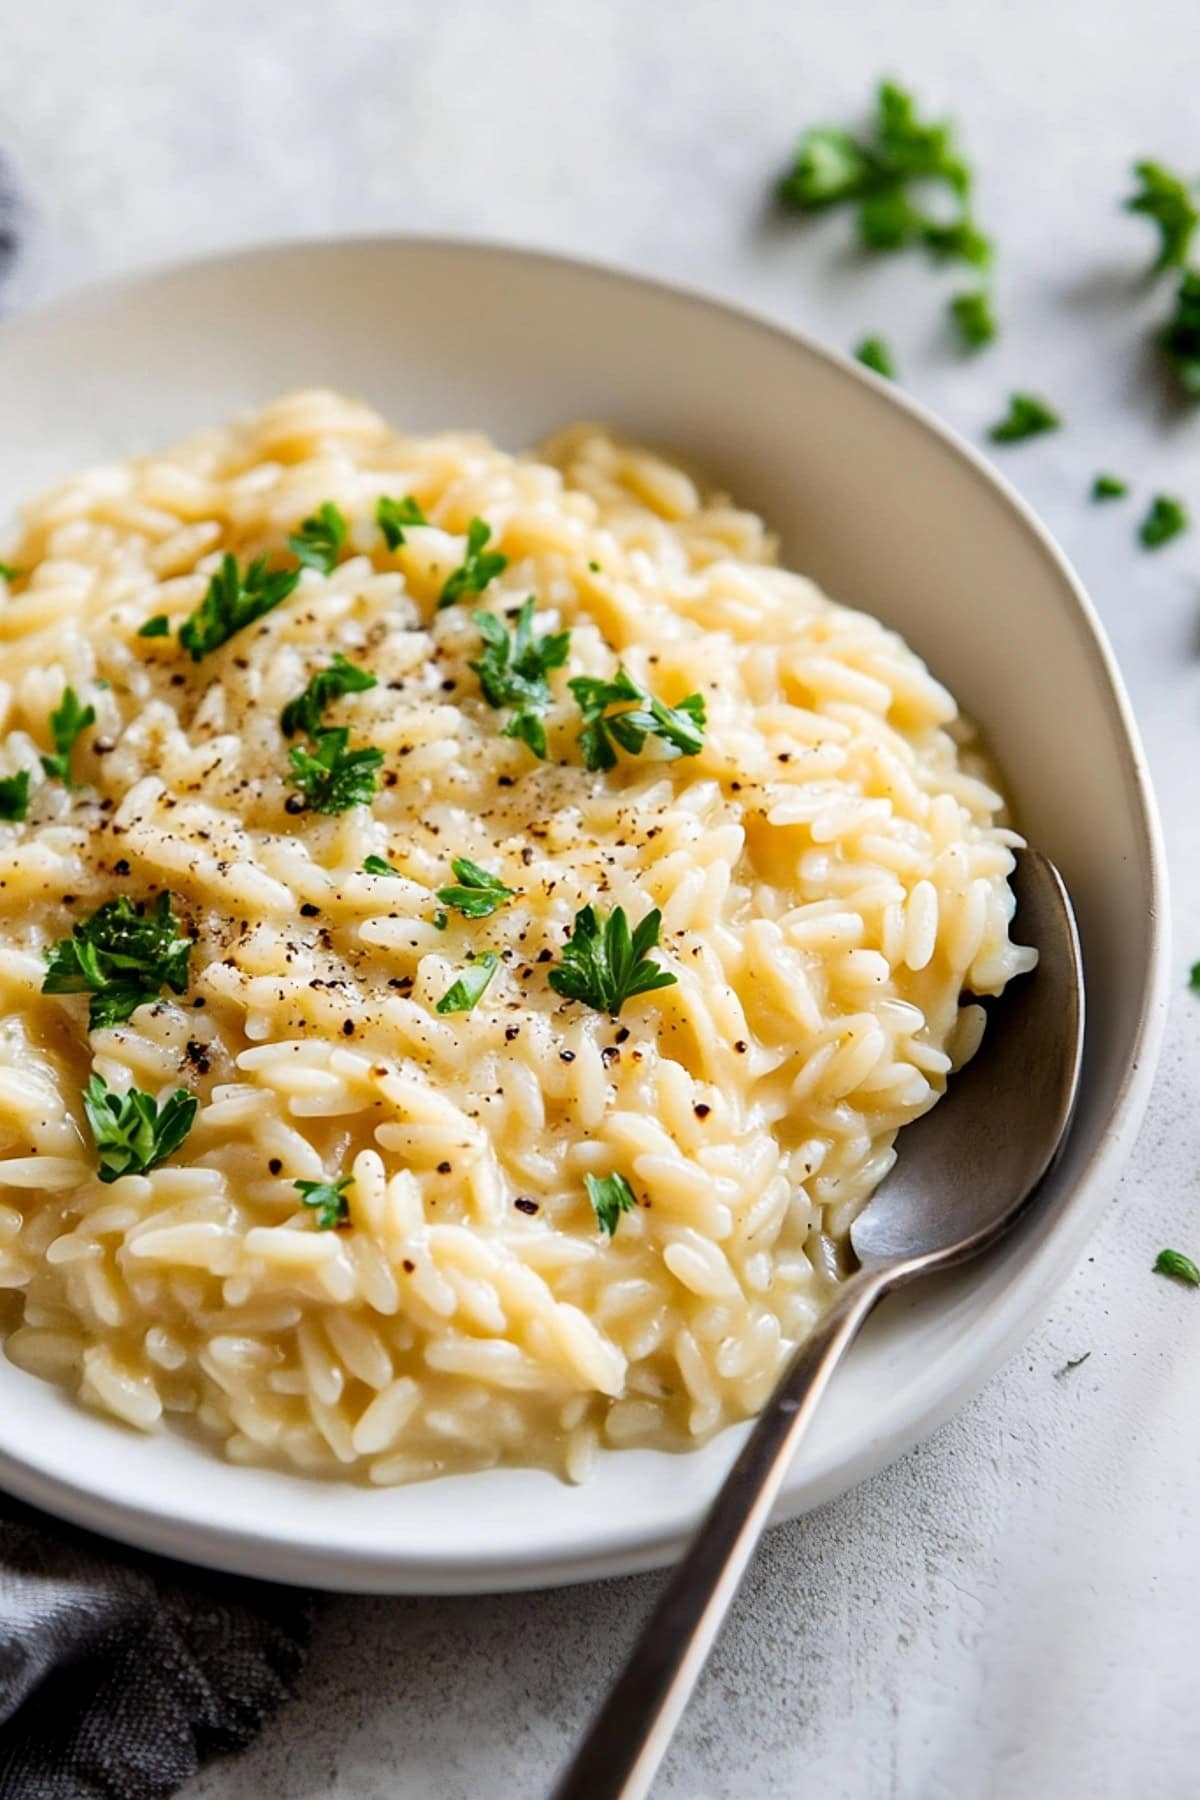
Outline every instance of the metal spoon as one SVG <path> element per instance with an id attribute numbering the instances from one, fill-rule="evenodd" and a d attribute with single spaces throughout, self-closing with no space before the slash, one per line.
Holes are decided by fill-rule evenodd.
<path id="1" fill-rule="evenodd" d="M 980 1052 L 951 1082 L 945 1101 L 901 1132 L 898 1162 L 851 1227 L 850 1240 L 860 1266 L 782 1375 L 695 1538 L 669 1580 L 615 1686 L 554 1793 L 554 1800 L 636 1800 L 645 1795 L 765 1527 L 794 1454 L 838 1363 L 874 1306 L 888 1292 L 914 1278 L 957 1265 L 993 1244 L 1016 1220 L 1052 1164 L 1065 1137 L 1077 1093 L 1083 1041 L 1084 991 L 1079 944 L 1070 900 L 1056 868 L 1036 851 L 1023 850 L 1013 879 L 1019 936 L 1040 951 L 1035 973 L 1015 981 L 992 1007 Z"/>

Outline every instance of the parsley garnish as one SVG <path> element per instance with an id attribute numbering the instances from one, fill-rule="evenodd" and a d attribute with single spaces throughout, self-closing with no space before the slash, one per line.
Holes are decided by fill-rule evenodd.
<path id="1" fill-rule="evenodd" d="M 105 904 L 47 952 L 43 992 L 52 994 L 90 992 L 89 1031 L 126 1021 L 139 1006 L 154 1001 L 164 987 L 180 995 L 186 990 L 192 939 L 181 934 L 169 893 L 160 893 L 150 908 L 122 896 Z"/>
<path id="2" fill-rule="evenodd" d="M 475 919 L 489 916 L 516 892 L 504 884 L 498 877 L 467 858 L 457 858 L 452 861 L 453 872 L 459 885 L 438 889 L 436 897 L 446 905 L 454 908 L 466 917 Z"/>
<path id="3" fill-rule="evenodd" d="M 1200 992 L 1200 962 L 1195 962 L 1191 967 L 1189 974 L 1189 987 L 1194 992 Z"/>
<path id="4" fill-rule="evenodd" d="M 1133 173 L 1142 187 L 1124 202 L 1126 210 L 1145 215 L 1153 221 L 1160 233 L 1160 250 L 1151 268 L 1156 273 L 1169 267 L 1185 268 L 1192 238 L 1200 221 L 1200 210 L 1196 209 L 1196 187 L 1155 161 L 1145 160 L 1134 165 Z"/>
<path id="5" fill-rule="evenodd" d="M 568 684 L 584 716 L 584 727 L 579 736 L 588 770 L 609 770 L 618 763 L 613 741 L 633 755 L 640 753 L 648 735 L 664 741 L 678 756 L 695 755 L 703 748 L 706 711 L 703 696 L 693 692 L 673 708 L 643 691 L 621 666 L 612 681 L 591 677 L 575 677 Z M 638 703 L 618 713 L 609 713 L 607 709 L 626 700 Z"/>
<path id="6" fill-rule="evenodd" d="M 584 1180 L 589 1199 L 596 1214 L 599 1225 L 611 1239 L 615 1234 L 622 1214 L 636 1207 L 636 1198 L 626 1178 L 617 1171 L 605 1177 L 597 1177 L 585 1172 Z"/>
<path id="7" fill-rule="evenodd" d="M 101 1182 L 112 1183 L 127 1174 L 146 1174 L 159 1165 L 180 1147 L 192 1127 L 198 1107 L 197 1100 L 181 1087 L 159 1107 L 151 1094 L 132 1088 L 123 1095 L 110 1090 L 104 1078 L 94 1072 L 83 1091 L 84 1110 L 98 1153 L 98 1172 Z"/>
<path id="8" fill-rule="evenodd" d="M 861 341 L 854 352 L 855 358 L 862 364 L 881 376 L 890 379 L 896 379 L 896 368 L 890 348 L 884 339 L 873 335 Z"/>
<path id="9" fill-rule="evenodd" d="M 137 635 L 141 638 L 150 639 L 168 636 L 170 630 L 168 615 L 161 613 L 152 616 L 139 628 Z"/>
<path id="10" fill-rule="evenodd" d="M 1200 1286 L 1200 1269 L 1195 1262 L 1184 1254 L 1176 1250 L 1166 1248 L 1160 1251 L 1153 1266 L 1153 1272 L 1174 1278 L 1193 1286 Z"/>
<path id="11" fill-rule="evenodd" d="M 499 964 L 499 957 L 494 953 L 486 951 L 468 966 L 437 1003 L 435 1011 L 441 1015 L 471 1011 L 490 983 Z"/>
<path id="12" fill-rule="evenodd" d="M 331 728 L 314 733 L 312 750 L 296 746 L 289 749 L 290 781 L 302 789 L 310 806 L 319 813 L 336 814 L 370 801 L 376 790 L 378 772 L 385 759 L 379 748 L 369 747 L 352 751 L 348 749 L 349 731 L 345 728 Z"/>
<path id="13" fill-rule="evenodd" d="M 50 714 L 50 728 L 56 751 L 55 755 L 40 755 L 41 764 L 48 778 L 61 780 L 69 789 L 78 786 L 71 777 L 70 765 L 72 749 L 79 735 L 89 726 L 95 723 L 96 714 L 93 706 L 82 707 L 74 690 L 69 686 L 64 689 L 59 707 Z"/>
<path id="14" fill-rule="evenodd" d="M 292 593 L 301 577 L 299 569 L 268 571 L 266 554 L 257 557 L 242 574 L 234 556 L 226 553 L 218 572 L 212 576 L 204 599 L 180 627 L 178 635 L 180 642 L 195 662 L 220 648 L 234 635 L 276 607 Z"/>
<path id="15" fill-rule="evenodd" d="M 569 652 L 570 631 L 534 636 L 532 628 L 534 601 L 532 595 L 521 605 L 511 637 L 500 618 L 480 610 L 472 615 L 484 641 L 483 655 L 469 666 L 478 675 L 483 696 L 493 708 L 511 707 L 516 709 L 501 735 L 523 741 L 540 760 L 547 755 L 546 735 L 542 714 L 552 701 L 547 674 L 565 664 Z"/>
<path id="16" fill-rule="evenodd" d="M 398 876 L 400 872 L 384 859 L 376 855 L 369 855 L 364 860 L 362 867 L 362 872 L 378 876 Z"/>
<path id="17" fill-rule="evenodd" d="M 1090 497 L 1094 502 L 1098 502 L 1125 497 L 1129 492 L 1128 484 L 1122 479 L 1106 472 L 1095 475 L 1090 492 Z"/>
<path id="18" fill-rule="evenodd" d="M 14 581 L 19 578 L 21 571 L 15 567 L 0 560 L 0 578 L 9 583 Z"/>
<path id="19" fill-rule="evenodd" d="M 421 507 L 410 494 L 400 499 L 381 496 L 377 501 L 375 518 L 388 548 L 393 551 L 405 543 L 405 528 L 414 525 L 427 525 L 428 521 Z"/>
<path id="20" fill-rule="evenodd" d="M 1148 511 L 1139 528 L 1138 536 L 1142 545 L 1147 548 L 1155 549 L 1164 545 L 1188 529 L 1190 525 L 1190 517 L 1183 501 L 1175 497 L 1160 494 L 1155 496 Z"/>
<path id="21" fill-rule="evenodd" d="M 1200 271 L 1192 270 L 1183 274 L 1176 294 L 1175 309 L 1161 336 L 1162 347 L 1185 393 L 1193 399 L 1200 398 Z"/>
<path id="22" fill-rule="evenodd" d="M 325 502 L 317 510 L 315 514 L 303 520 L 297 532 L 289 534 L 286 541 L 289 548 L 302 564 L 327 575 L 332 572 L 347 536 L 347 521 L 338 507 L 333 502 Z"/>
<path id="23" fill-rule="evenodd" d="M 617 906 L 602 926 L 595 907 L 588 905 L 576 914 L 570 938 L 563 948 L 561 963 L 549 971 L 549 985 L 564 998 L 578 1000 L 596 1010 L 617 1018 L 628 999 L 678 983 L 676 976 L 649 959 L 646 953 L 658 945 L 661 920 L 659 909 L 651 910 L 631 934 L 624 909 Z"/>
<path id="24" fill-rule="evenodd" d="M 22 770 L 12 776 L 0 779 L 0 821 L 11 823 L 24 821 L 27 816 L 30 778 L 28 770 Z"/>
<path id="25" fill-rule="evenodd" d="M 342 1177 L 332 1182 L 326 1181 L 296 1180 L 292 1185 L 300 1193 L 303 1205 L 316 1211 L 316 1223 L 319 1229 L 334 1229 L 348 1222 L 349 1212 L 345 1191 L 353 1182 L 353 1175 Z"/>
<path id="26" fill-rule="evenodd" d="M 490 526 L 480 518 L 474 517 L 468 522 L 467 547 L 463 563 L 447 578 L 438 601 L 438 608 L 442 609 L 456 602 L 467 592 L 482 593 L 489 583 L 507 567 L 507 557 L 501 553 L 484 551 L 492 535 Z"/>
<path id="27" fill-rule="evenodd" d="M 281 716 L 281 728 L 289 738 L 301 730 L 314 739 L 322 732 L 324 710 L 335 700 L 347 694 L 367 691 L 377 686 L 377 678 L 371 673 L 352 664 L 339 652 L 335 652 L 332 663 L 314 674 L 303 692 L 286 705 Z"/>
<path id="28" fill-rule="evenodd" d="M 1059 428 L 1062 421 L 1046 402 L 1036 396 L 1014 392 L 1010 397 L 1008 414 L 990 428 L 989 437 L 995 443 L 1015 443 Z"/>
<path id="29" fill-rule="evenodd" d="M 967 349 L 979 349 L 993 341 L 999 332 L 992 308 L 990 295 L 984 290 L 970 290 L 953 296 L 949 303 L 949 311 L 962 343 Z"/>

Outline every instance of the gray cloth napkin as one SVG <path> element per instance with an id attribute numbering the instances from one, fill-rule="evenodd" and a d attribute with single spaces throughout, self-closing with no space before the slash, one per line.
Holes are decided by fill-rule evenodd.
<path id="1" fill-rule="evenodd" d="M 223 1577 L 126 1552 L 7 1501 L 0 1502 L 0 1797 L 4 1800 L 160 1800 L 176 1791 L 210 1756 L 243 1747 L 292 1690 L 305 1656 L 311 1623 L 309 1598 L 297 1591 Z"/>

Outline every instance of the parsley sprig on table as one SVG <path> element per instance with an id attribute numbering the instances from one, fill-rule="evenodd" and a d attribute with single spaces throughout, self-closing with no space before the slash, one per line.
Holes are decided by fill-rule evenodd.
<path id="1" fill-rule="evenodd" d="M 30 776 L 28 770 L 21 770 L 12 776 L 0 779 L 0 821 L 7 823 L 21 822 L 27 817 Z"/>
<path id="2" fill-rule="evenodd" d="M 585 1186 L 599 1225 L 611 1239 L 615 1235 L 621 1216 L 636 1207 L 636 1198 L 626 1178 L 617 1171 L 605 1177 L 597 1177 L 589 1173 L 584 1174 Z"/>
<path id="3" fill-rule="evenodd" d="M 499 965 L 500 957 L 492 952 L 485 952 L 472 961 L 437 1003 L 435 1009 L 439 1015 L 471 1011 L 488 987 Z"/>
<path id="4" fill-rule="evenodd" d="M 1153 497 L 1150 507 L 1139 528 L 1139 540 L 1145 548 L 1158 549 L 1187 530 L 1190 525 L 1190 517 L 1184 502 L 1177 497 L 1159 494 Z"/>
<path id="5" fill-rule="evenodd" d="M 372 746 L 350 751 L 348 728 L 323 728 L 312 737 L 312 748 L 294 746 L 289 751 L 290 781 L 301 789 L 312 810 L 326 814 L 337 814 L 370 801 L 376 791 L 378 773 L 384 762 L 383 752 Z"/>
<path id="6" fill-rule="evenodd" d="M 890 347 L 882 337 L 872 336 L 864 339 L 859 343 L 854 352 L 856 360 L 882 377 L 895 380 L 897 374 L 895 362 Z"/>
<path id="7" fill-rule="evenodd" d="M 1184 273 L 1179 282 L 1172 313 L 1161 333 L 1161 347 L 1176 378 L 1189 398 L 1200 399 L 1200 270 L 1191 270 Z"/>
<path id="8" fill-rule="evenodd" d="M 300 570 L 268 570 L 266 554 L 259 556 L 242 572 L 234 555 L 226 554 L 218 571 L 212 576 L 203 600 L 181 625 L 178 635 L 181 644 L 197 662 L 221 647 L 237 633 L 280 605 L 294 590 L 300 578 Z"/>
<path id="9" fill-rule="evenodd" d="M 602 924 L 597 910 L 590 904 L 576 914 L 570 938 L 563 947 L 561 963 L 550 970 L 548 978 L 552 989 L 565 998 L 579 1001 L 598 1011 L 617 1018 L 628 999 L 676 984 L 678 977 L 649 958 L 647 953 L 658 945 L 662 914 L 657 908 L 648 913 L 631 933 L 624 909 L 618 905 Z"/>
<path id="10" fill-rule="evenodd" d="M 182 1145 L 194 1122 L 199 1102 L 184 1089 L 179 1089 L 159 1106 L 150 1094 L 134 1088 L 121 1095 L 111 1090 L 102 1076 L 93 1073 L 83 1092 L 84 1110 L 98 1154 L 98 1176 L 103 1183 L 112 1183 L 127 1174 L 146 1174 L 163 1162 Z"/>
<path id="11" fill-rule="evenodd" d="M 1152 267 L 1154 273 L 1173 267 L 1182 268 L 1186 266 L 1192 240 L 1200 220 L 1200 210 L 1197 206 L 1198 188 L 1157 161 L 1147 159 L 1135 163 L 1133 173 L 1141 188 L 1124 202 L 1126 210 L 1146 216 L 1156 225 L 1160 235 L 1160 249 Z"/>
<path id="12" fill-rule="evenodd" d="M 479 678 L 481 693 L 493 708 L 512 707 L 515 711 L 500 735 L 522 741 L 542 761 L 548 753 L 543 715 L 553 699 L 547 678 L 551 671 L 563 666 L 568 658 L 571 633 L 567 630 L 535 636 L 533 629 L 534 598 L 530 596 L 520 608 L 511 634 L 500 618 L 481 610 L 472 614 L 485 645 L 481 657 L 469 665 Z"/>
<path id="13" fill-rule="evenodd" d="M 467 918 L 476 919 L 490 916 L 507 900 L 513 897 L 515 891 L 508 887 L 495 875 L 469 859 L 457 858 L 452 860 L 452 869 L 458 884 L 437 889 L 437 897 L 444 905 L 454 908 Z"/>
<path id="14" fill-rule="evenodd" d="M 82 706 L 73 688 L 68 685 L 64 690 L 59 706 L 50 715 L 50 729 L 55 748 L 55 755 L 42 754 L 40 758 L 42 767 L 49 778 L 60 780 L 70 789 L 77 786 L 71 775 L 71 754 L 76 741 L 83 731 L 96 722 L 94 705 Z"/>
<path id="15" fill-rule="evenodd" d="M 1094 477 L 1090 492 L 1091 499 L 1096 503 L 1125 497 L 1129 493 L 1128 483 L 1121 478 L 1108 473 L 1099 473 Z"/>
<path id="16" fill-rule="evenodd" d="M 685 697 L 677 707 L 670 707 L 639 687 L 622 666 L 613 680 L 577 676 L 568 684 L 583 713 L 584 725 L 579 737 L 589 771 L 609 770 L 617 765 L 616 744 L 635 756 L 641 752 L 648 736 L 659 739 L 670 747 L 676 756 L 695 755 L 703 748 L 706 719 L 705 701 L 698 692 Z M 615 713 L 608 710 L 624 702 L 635 703 Z"/>
<path id="17" fill-rule="evenodd" d="M 993 341 L 999 333 L 990 295 L 985 289 L 960 292 L 949 300 L 949 311 L 963 346 L 968 349 L 979 349 Z"/>
<path id="18" fill-rule="evenodd" d="M 1200 1286 L 1200 1268 L 1193 1260 L 1177 1250 L 1166 1248 L 1160 1251 L 1153 1266 L 1153 1272 L 1174 1278 L 1192 1286 Z"/>
<path id="19" fill-rule="evenodd" d="M 301 731 L 314 738 L 322 731 L 324 711 L 333 701 L 347 694 L 367 691 L 377 686 L 377 677 L 349 662 L 341 652 L 335 652 L 332 662 L 314 674 L 304 690 L 284 707 L 281 716 L 281 727 L 285 735 L 290 737 Z"/>
<path id="20" fill-rule="evenodd" d="M 354 1178 L 351 1174 L 332 1181 L 297 1180 L 292 1185 L 301 1194 L 301 1204 L 314 1210 L 318 1229 L 335 1229 L 349 1220 L 349 1208 L 345 1192 L 353 1183 Z"/>
<path id="21" fill-rule="evenodd" d="M 1036 396 L 1022 393 L 1014 393 L 1010 396 L 1008 413 L 990 428 L 989 435 L 992 441 L 998 443 L 1014 443 L 1059 429 L 1063 421 L 1044 400 Z"/>
<path id="22" fill-rule="evenodd" d="M 492 537 L 491 527 L 479 517 L 473 517 L 468 524 L 466 552 L 463 563 L 446 579 L 438 600 L 439 610 L 455 603 L 467 593 L 482 593 L 489 583 L 507 567 L 507 557 L 501 553 L 484 549 Z"/>
<path id="23" fill-rule="evenodd" d="M 398 499 L 382 496 L 377 500 L 375 517 L 389 550 L 395 550 L 405 543 L 405 527 L 425 525 L 429 522 L 420 506 L 413 496 L 409 495 Z"/>
<path id="24" fill-rule="evenodd" d="M 314 514 L 304 519 L 296 532 L 288 535 L 286 544 L 302 564 L 326 575 L 330 574 L 346 541 L 348 528 L 345 516 L 333 502 L 324 502 Z"/>
<path id="25" fill-rule="evenodd" d="M 122 896 L 105 904 L 47 952 L 42 992 L 53 994 L 90 992 L 89 1030 L 96 1030 L 126 1021 L 139 1006 L 153 1002 L 165 987 L 179 995 L 186 991 L 193 940 L 182 933 L 168 893 L 160 893 L 150 907 Z"/>

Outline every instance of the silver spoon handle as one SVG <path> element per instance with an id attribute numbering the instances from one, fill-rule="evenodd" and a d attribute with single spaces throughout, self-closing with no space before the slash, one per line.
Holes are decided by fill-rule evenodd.
<path id="1" fill-rule="evenodd" d="M 665 1586 L 621 1674 L 571 1764 L 553 1791 L 553 1800 L 640 1800 L 647 1792 L 762 1533 L 797 1448 L 837 1364 L 890 1280 L 881 1271 L 861 1271 L 847 1282 L 838 1300 L 795 1353 L 718 1493 L 705 1520 Z"/>

